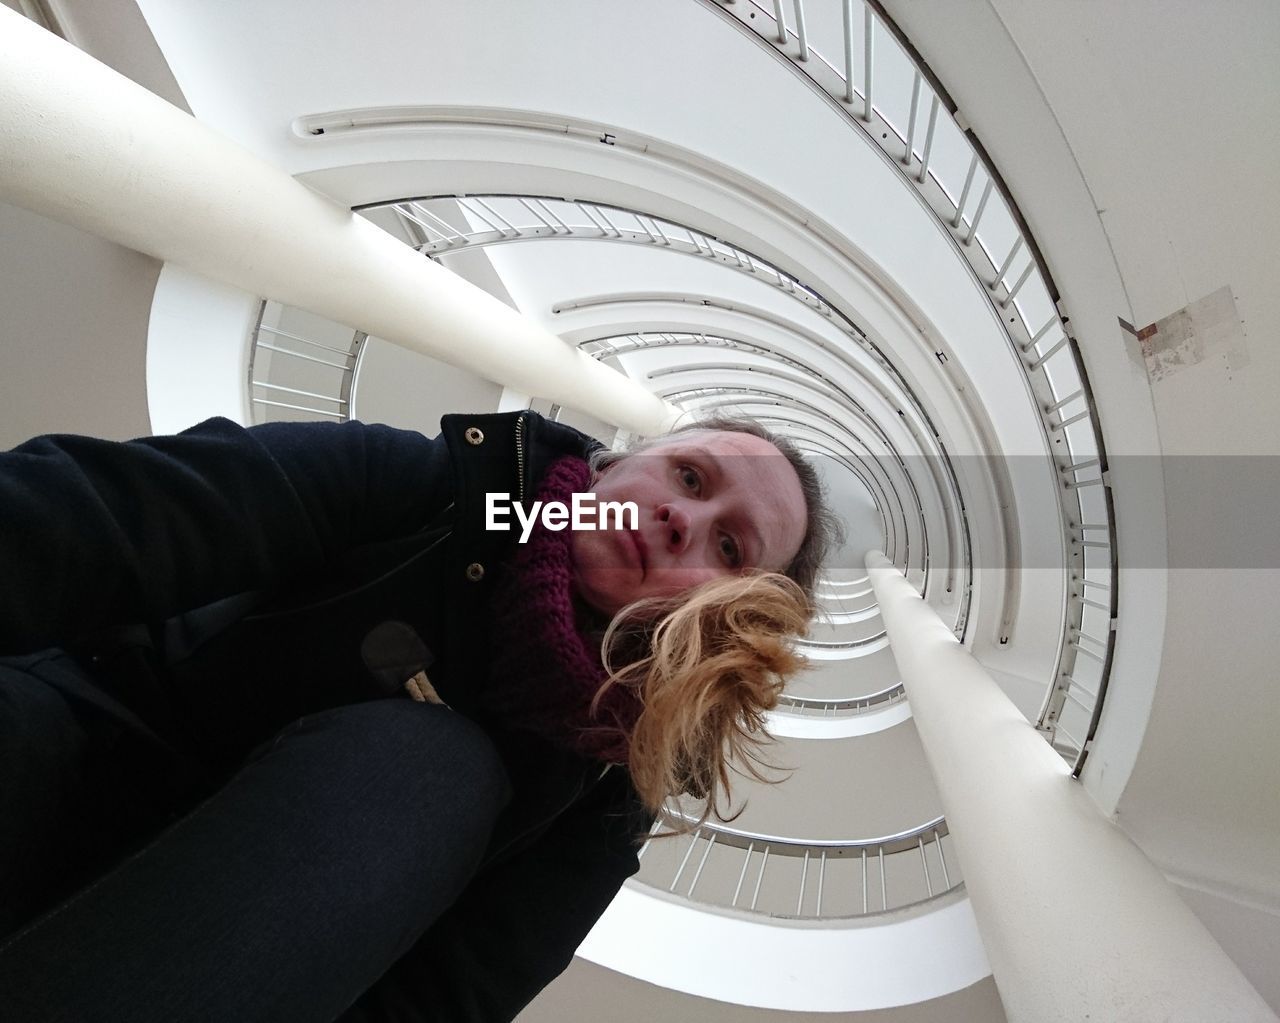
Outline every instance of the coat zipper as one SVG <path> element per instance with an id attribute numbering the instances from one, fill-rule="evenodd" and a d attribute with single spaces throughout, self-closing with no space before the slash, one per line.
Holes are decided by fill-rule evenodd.
<path id="1" fill-rule="evenodd" d="M 516 450 L 518 470 L 518 501 L 523 506 L 525 499 L 525 464 L 524 437 L 525 417 L 522 413 L 517 419 L 515 428 L 516 442 Z"/>
<path id="2" fill-rule="evenodd" d="M 551 814 L 507 841 L 501 849 L 494 851 L 488 859 L 489 863 L 520 842 L 530 834 L 546 827 L 566 811 L 582 796 L 585 787 L 583 778 L 579 777 L 577 786 L 570 799 Z M 526 418 L 522 413 L 517 419 L 515 429 L 516 452 L 518 471 L 518 499 L 522 505 L 525 498 L 525 440 L 524 435 Z M 605 766 L 591 784 L 591 789 L 601 781 L 613 765 L 609 764 Z"/>

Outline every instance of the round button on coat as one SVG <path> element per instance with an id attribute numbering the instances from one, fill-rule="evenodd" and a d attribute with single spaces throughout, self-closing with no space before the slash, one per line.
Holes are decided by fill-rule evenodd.
<path id="1" fill-rule="evenodd" d="M 472 445 L 480 445 L 484 440 L 484 434 L 479 428 L 473 427 L 465 429 L 464 436 L 467 442 Z"/>
<path id="2" fill-rule="evenodd" d="M 473 562 L 466 567 L 465 572 L 467 579 L 473 582 L 478 582 L 484 577 L 485 571 L 484 567 L 481 563 Z"/>

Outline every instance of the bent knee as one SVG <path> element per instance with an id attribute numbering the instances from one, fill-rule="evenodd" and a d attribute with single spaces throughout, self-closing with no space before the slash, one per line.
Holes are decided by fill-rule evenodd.
<path id="1" fill-rule="evenodd" d="M 446 707 L 398 699 L 382 699 L 335 708 L 301 719 L 281 734 L 294 744 L 322 741 L 326 756 L 342 762 L 345 770 L 374 775 L 382 784 L 411 789 L 429 789 L 440 785 L 465 786 L 466 794 L 480 804 L 505 805 L 511 791 L 506 771 L 492 740 L 478 724 Z"/>

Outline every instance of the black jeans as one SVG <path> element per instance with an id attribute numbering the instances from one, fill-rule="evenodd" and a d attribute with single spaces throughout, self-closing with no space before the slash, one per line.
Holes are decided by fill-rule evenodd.
<path id="1" fill-rule="evenodd" d="M 342 706 L 300 718 L 258 749 L 224 787 L 114 864 L 16 931 L 0 937 L 0 1014 L 16 1023 L 152 1021 L 328 1021 L 334 1019 L 400 957 L 465 888 L 481 860 L 495 820 L 509 797 L 508 781 L 493 744 L 476 725 L 445 708 L 397 698 Z M 0 666 L 0 904 L 12 912 L 82 869 L 112 811 L 97 804 L 111 792 L 113 766 L 68 700 L 35 678 Z"/>

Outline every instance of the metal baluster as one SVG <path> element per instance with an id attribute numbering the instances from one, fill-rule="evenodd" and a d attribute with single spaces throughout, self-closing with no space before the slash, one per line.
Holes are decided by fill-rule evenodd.
<path id="1" fill-rule="evenodd" d="M 803 8 L 802 0 L 793 0 L 794 12 L 796 18 L 797 34 L 799 49 L 799 60 L 808 61 L 808 51 L 806 25 Z"/>
<path id="2" fill-rule="evenodd" d="M 1013 261 L 1021 250 L 1024 243 L 1024 236 L 1018 235 L 1009 252 L 997 271 L 996 276 L 988 287 L 993 291 L 1000 285 L 1011 266 Z"/>
<path id="3" fill-rule="evenodd" d="M 1028 365 L 1027 370 L 1031 372 L 1036 370 L 1045 362 L 1065 346 L 1068 342 L 1068 338 L 1065 336 L 1060 340 L 1045 353 Z M 1083 414 L 1087 417 L 1088 413 L 1087 411 Z"/>
<path id="4" fill-rule="evenodd" d="M 544 210 L 551 219 L 564 230 L 566 234 L 572 234 L 572 229 L 548 207 L 547 203 L 541 199 L 534 199 L 539 207 Z"/>
<path id="5" fill-rule="evenodd" d="M 917 179 L 919 183 L 924 183 L 928 172 L 935 133 L 940 102 L 939 97 L 935 94 L 932 99 L 930 115 L 926 133 L 926 137 L 921 164 Z"/>
<path id="6" fill-rule="evenodd" d="M 933 829 L 934 843 L 938 851 L 940 862 L 942 867 L 944 882 L 946 890 L 950 890 L 952 886 L 950 881 L 943 848 L 941 844 L 941 837 L 937 828 Z"/>
<path id="7" fill-rule="evenodd" d="M 971 157 L 970 163 L 962 190 L 951 225 L 952 229 L 958 229 L 961 223 L 964 209 L 975 175 L 978 164 L 978 157 L 975 152 Z"/>
<path id="8" fill-rule="evenodd" d="M 863 117 L 864 121 L 871 122 L 873 105 L 872 88 L 873 66 L 873 37 L 874 15 L 870 5 L 864 5 L 864 110 Z"/>
<path id="9" fill-rule="evenodd" d="M 691 897 L 712 849 L 719 834 L 713 831 L 707 845 L 686 895 Z"/>
<path id="10" fill-rule="evenodd" d="M 782 0 L 774 0 L 774 5 L 776 28 L 777 31 L 776 40 L 779 44 L 785 45 L 787 41 L 787 28 Z"/>
<path id="11" fill-rule="evenodd" d="M 442 241 L 448 241 L 448 236 L 443 235 L 439 230 L 431 227 L 407 211 L 402 203 L 392 207 L 395 213 L 404 220 L 418 228 L 426 236 L 423 244 L 430 245 L 434 244 L 432 235 L 439 236 Z"/>
<path id="12" fill-rule="evenodd" d="M 344 413 L 328 410 L 324 410 L 265 399 L 251 397 L 251 403 L 265 406 L 282 408 L 310 413 L 342 420 Z"/>
<path id="13" fill-rule="evenodd" d="M 665 245 L 670 246 L 673 244 L 669 236 L 664 232 L 660 221 L 652 217 L 650 219 Z"/>
<path id="14" fill-rule="evenodd" d="M 844 0 L 843 7 L 843 17 L 845 52 L 845 103 L 853 104 L 854 97 L 853 25 L 853 0 Z"/>
<path id="15" fill-rule="evenodd" d="M 750 842 L 733 896 L 731 903 L 731 907 L 736 907 L 737 903 L 750 860 L 754 850 L 754 842 Z"/>
<path id="16" fill-rule="evenodd" d="M 515 235 L 519 235 L 519 229 L 512 224 L 488 203 L 483 199 L 479 197 L 474 197 L 474 201 L 482 207 L 502 224 L 506 229 L 510 229 Z"/>
<path id="17" fill-rule="evenodd" d="M 601 232 L 601 237 L 608 237 L 610 232 L 608 228 L 601 225 L 592 214 L 586 203 L 577 203 L 577 208 L 581 210 L 586 218 L 590 221 L 592 225 Z"/>
<path id="18" fill-rule="evenodd" d="M 652 229 L 645 223 L 645 219 L 636 213 L 635 218 L 645 232 L 651 242 L 658 244 L 658 239 L 654 234 Z"/>
<path id="19" fill-rule="evenodd" d="M 1068 689 L 1064 691 L 1065 697 L 1070 700 L 1087 713 L 1092 713 L 1093 708 L 1085 704 L 1080 700 L 1074 696 L 1075 695 Z"/>
<path id="20" fill-rule="evenodd" d="M 456 200 L 458 206 L 462 208 L 464 212 L 472 214 L 482 221 L 491 229 L 496 231 L 500 234 L 505 235 L 505 231 L 483 214 L 468 204 L 467 199 L 471 197 L 458 197 Z"/>
<path id="21" fill-rule="evenodd" d="M 288 349 L 279 347 L 259 340 L 257 347 L 263 349 L 283 354 L 295 358 L 347 372 L 350 372 L 350 367 L 330 362 Z"/>
<path id="22" fill-rule="evenodd" d="M 827 851 L 824 847 L 821 854 L 820 867 L 816 908 L 815 915 L 820 918 L 822 914 L 822 900 L 825 882 L 825 870 L 827 859 Z"/>
<path id="23" fill-rule="evenodd" d="M 618 238 L 622 238 L 622 232 L 610 219 L 604 209 L 597 205 L 593 204 L 593 208 L 597 214 L 601 217 Z"/>
<path id="24" fill-rule="evenodd" d="M 1083 396 L 1083 389 L 1078 389 L 1069 395 L 1061 399 L 1050 406 L 1045 408 L 1045 413 L 1050 413 L 1060 409 L 1072 401 Z M 1083 526 L 1080 528 L 1095 528 L 1089 526 Z M 1104 525 L 1096 528 L 1108 528 Z"/>
<path id="25" fill-rule="evenodd" d="M 921 74 L 917 70 L 914 75 L 910 107 L 906 151 L 902 161 L 904 165 L 909 165 L 914 155 L 914 142 L 922 80 Z"/>
<path id="26" fill-rule="evenodd" d="M 252 380 L 252 385 L 306 397 L 311 397 L 321 400 L 334 402 L 340 405 L 346 405 L 347 401 L 339 397 L 335 397 L 289 387 L 264 381 Z"/>
<path id="27" fill-rule="evenodd" d="M 1060 720 L 1055 724 L 1055 732 L 1061 732 L 1071 742 L 1075 749 L 1079 750 L 1083 748 L 1083 744 L 1079 741 L 1063 726 Z"/>
<path id="28" fill-rule="evenodd" d="M 466 241 L 467 235 L 463 232 L 458 230 L 418 202 L 411 202 L 410 205 L 415 212 L 429 218 L 439 224 L 443 230 L 437 229 L 450 244 L 460 241 Z"/>
<path id="29" fill-rule="evenodd" d="M 963 241 L 967 245 L 971 243 L 975 235 L 978 226 L 986 207 L 994 186 L 994 180 L 988 177 L 977 208 Z"/>
<path id="30" fill-rule="evenodd" d="M 1053 314 L 1045 324 L 1032 336 L 1027 344 L 1022 346 L 1021 350 L 1025 354 L 1035 347 L 1039 342 L 1058 321 L 1057 315 Z"/>
<path id="31" fill-rule="evenodd" d="M 760 870 L 753 894 L 750 909 L 755 910 L 756 908 L 761 886 L 768 860 L 770 849 L 770 845 L 765 845 Z"/>
<path id="32" fill-rule="evenodd" d="M 1079 645 L 1078 636 L 1069 640 L 1067 645 L 1075 649 L 1078 654 L 1083 654 L 1092 658 L 1100 662 L 1103 660 L 1102 656 L 1094 652 L 1090 648 Z"/>
<path id="33" fill-rule="evenodd" d="M 692 832 L 689 846 L 683 859 L 668 890 L 673 892 L 687 863 L 699 836 L 697 831 Z"/>
<path id="34" fill-rule="evenodd" d="M 921 856 L 928 897 L 932 897 L 934 893 L 931 881 L 923 839 L 923 834 L 918 836 L 918 845 Z"/>
<path id="35" fill-rule="evenodd" d="M 867 850 L 865 846 L 862 849 L 861 861 L 862 871 L 862 894 L 863 914 L 868 913 L 868 879 Z"/>
<path id="36" fill-rule="evenodd" d="M 349 349 L 341 349 L 272 327 L 263 324 L 258 327 L 259 331 L 266 331 L 274 335 L 283 337 L 349 358 L 352 354 Z M 288 349 L 273 349 L 293 354 L 297 354 Z"/>
<path id="37" fill-rule="evenodd" d="M 1023 271 L 1006 296 L 1001 300 L 1000 305 L 1002 309 L 1006 309 L 1013 301 L 1022 287 L 1029 278 L 1035 267 L 1034 261 L 1030 260 Z"/>
<path id="38" fill-rule="evenodd" d="M 555 231 L 554 226 L 528 202 L 525 198 L 521 197 L 519 201 L 535 218 L 543 226 L 551 229 L 554 234 Z"/>
<path id="39" fill-rule="evenodd" d="M 802 874 L 796 911 L 797 916 L 802 915 L 802 909 L 804 898 L 810 854 L 810 849 L 805 849 L 802 868 Z"/>
<path id="40" fill-rule="evenodd" d="M 1097 694 L 1090 690 L 1085 686 L 1070 676 L 1066 676 L 1069 686 L 1073 686 L 1079 689 L 1088 697 L 1096 702 L 1097 698 Z"/>

